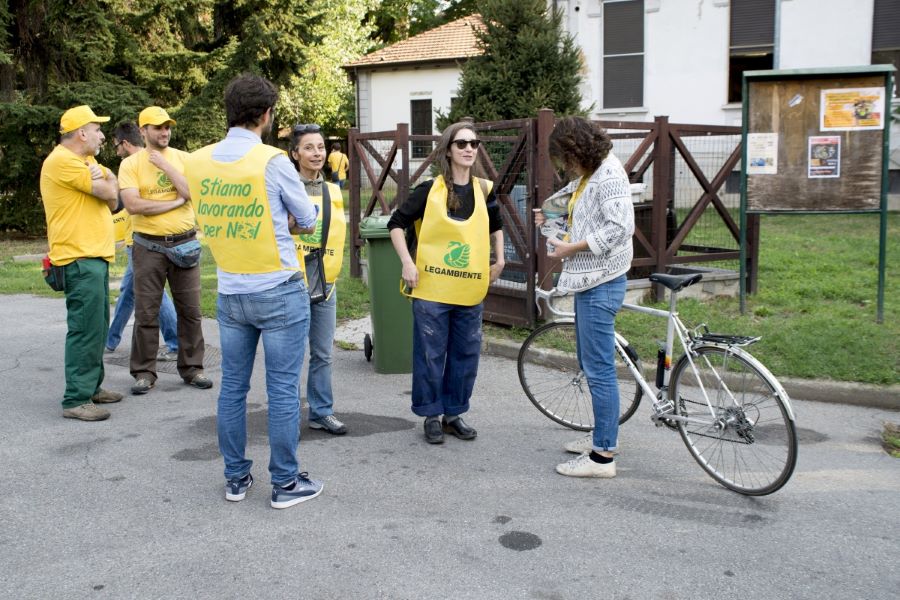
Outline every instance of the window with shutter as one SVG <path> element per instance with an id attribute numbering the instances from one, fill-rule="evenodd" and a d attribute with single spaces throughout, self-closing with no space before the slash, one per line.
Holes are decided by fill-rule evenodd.
<path id="1" fill-rule="evenodd" d="M 644 55 L 644 0 L 610 0 L 603 3 L 603 108 L 641 107 L 643 103 Z"/>
<path id="2" fill-rule="evenodd" d="M 742 102 L 742 76 L 744 71 L 773 69 L 774 63 L 774 49 L 776 0 L 731 0 L 730 25 L 728 102 Z"/>
<path id="3" fill-rule="evenodd" d="M 892 64 L 900 71 L 900 3 L 896 0 L 875 0 L 873 15 L 873 31 L 871 64 Z M 898 86 L 895 84 L 894 94 L 899 97 Z M 895 82 L 898 74 L 894 73 Z"/>
<path id="4" fill-rule="evenodd" d="M 431 99 L 425 99 L 421 100 L 411 100 L 410 104 L 411 112 L 411 129 L 410 133 L 413 135 L 430 135 L 433 133 L 432 114 L 432 103 Z M 432 142 L 428 141 L 412 141 L 411 156 L 414 159 L 422 159 L 427 157 L 432 151 Z"/>

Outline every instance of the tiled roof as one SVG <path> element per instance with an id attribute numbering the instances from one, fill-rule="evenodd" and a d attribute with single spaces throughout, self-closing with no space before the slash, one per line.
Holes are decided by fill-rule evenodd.
<path id="1" fill-rule="evenodd" d="M 396 43 L 366 55 L 343 67 L 374 67 L 384 65 L 442 61 L 467 58 L 481 54 L 482 50 L 477 45 L 473 28 L 482 29 L 483 25 L 479 15 L 470 15 Z"/>

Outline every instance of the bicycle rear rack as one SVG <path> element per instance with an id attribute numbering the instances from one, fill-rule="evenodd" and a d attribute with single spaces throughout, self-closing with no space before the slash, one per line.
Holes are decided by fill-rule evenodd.
<path id="1" fill-rule="evenodd" d="M 691 337 L 694 342 L 704 342 L 742 347 L 752 344 L 760 340 L 761 336 L 747 336 L 713 333 L 710 332 L 704 323 L 695 329 Z"/>

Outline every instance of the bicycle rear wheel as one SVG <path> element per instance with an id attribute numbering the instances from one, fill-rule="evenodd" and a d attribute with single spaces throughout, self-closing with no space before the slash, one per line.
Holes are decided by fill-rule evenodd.
<path id="1" fill-rule="evenodd" d="M 576 333 L 574 323 L 570 321 L 559 321 L 543 325 L 531 333 L 522 345 L 518 357 L 518 372 L 521 385 L 531 402 L 546 416 L 558 423 L 576 430 L 589 431 L 593 429 L 594 421 L 591 396 L 586 379 L 578 364 L 576 352 Z M 620 399 L 620 411 L 619 424 L 623 423 L 634 414 L 640 402 L 642 390 L 617 353 L 616 358 Z M 635 354 L 634 361 L 639 370 L 642 368 Z"/>
<path id="2" fill-rule="evenodd" d="M 797 440 L 794 424 L 782 399 L 776 392 L 780 387 L 768 371 L 752 356 L 740 349 L 715 346 L 696 347 L 693 359 L 697 372 L 692 369 L 686 356 L 682 356 L 673 370 L 669 393 L 677 414 L 708 423 L 677 421 L 679 431 L 692 456 L 707 473 L 726 488 L 745 495 L 760 496 L 775 492 L 787 482 L 795 467 L 797 456 Z M 700 387 L 706 390 L 715 418 L 711 414 Z"/>

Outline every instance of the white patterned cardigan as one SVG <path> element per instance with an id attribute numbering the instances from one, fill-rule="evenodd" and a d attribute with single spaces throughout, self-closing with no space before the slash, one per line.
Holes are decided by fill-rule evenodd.
<path id="1" fill-rule="evenodd" d="M 611 152 L 592 175 L 575 207 L 568 242 L 575 243 L 586 240 L 591 250 L 579 252 L 564 261 L 563 269 L 557 285 L 560 290 L 570 292 L 581 292 L 616 278 L 629 270 L 633 256 L 632 238 L 634 231 L 634 212 L 628 177 L 619 159 Z M 573 194 L 580 180 L 576 179 L 549 198 Z"/>

